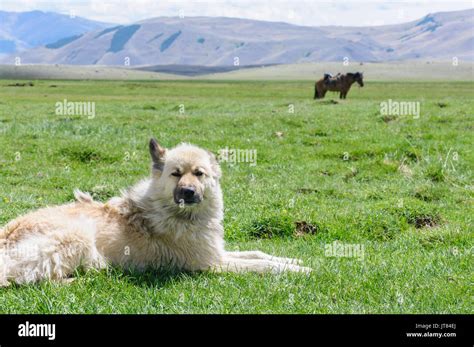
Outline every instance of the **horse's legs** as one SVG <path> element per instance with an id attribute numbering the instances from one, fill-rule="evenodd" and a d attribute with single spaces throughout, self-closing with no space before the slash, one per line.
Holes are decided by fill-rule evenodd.
<path id="1" fill-rule="evenodd" d="M 319 86 L 318 85 L 317 92 L 317 98 L 320 99 L 324 97 L 324 90 Z"/>

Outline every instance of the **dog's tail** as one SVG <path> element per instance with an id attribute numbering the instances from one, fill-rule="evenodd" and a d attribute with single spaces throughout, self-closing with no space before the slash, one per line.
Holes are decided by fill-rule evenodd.
<path id="1" fill-rule="evenodd" d="M 83 192 L 78 189 L 75 189 L 74 192 L 74 196 L 77 201 L 81 203 L 92 203 L 93 201 L 93 200 L 92 196 L 88 193 Z"/>

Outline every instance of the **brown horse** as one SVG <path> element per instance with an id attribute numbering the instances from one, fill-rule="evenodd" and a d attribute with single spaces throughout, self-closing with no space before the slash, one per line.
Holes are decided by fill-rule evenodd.
<path id="1" fill-rule="evenodd" d="M 327 91 L 336 91 L 340 92 L 340 99 L 345 99 L 353 83 L 357 82 L 362 88 L 364 86 L 363 79 L 363 74 L 359 72 L 354 73 L 340 74 L 336 76 L 331 78 L 325 78 L 318 80 L 315 84 L 315 92 L 314 99 L 319 99 L 324 97 Z"/>

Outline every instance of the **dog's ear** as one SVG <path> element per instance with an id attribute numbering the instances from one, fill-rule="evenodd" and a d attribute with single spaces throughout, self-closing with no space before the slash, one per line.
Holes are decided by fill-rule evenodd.
<path id="1" fill-rule="evenodd" d="M 150 154 L 152 161 L 152 171 L 153 173 L 157 173 L 157 172 L 161 173 L 164 167 L 166 151 L 166 149 L 161 146 L 157 141 L 156 139 L 152 138 L 151 138 L 149 142 L 149 148 Z"/>
<path id="2" fill-rule="evenodd" d="M 216 157 L 215 154 L 208 150 L 207 151 L 207 152 L 210 158 L 211 166 L 212 170 L 213 170 L 214 174 L 213 176 L 219 179 L 221 177 L 222 173 L 220 166 Z"/>

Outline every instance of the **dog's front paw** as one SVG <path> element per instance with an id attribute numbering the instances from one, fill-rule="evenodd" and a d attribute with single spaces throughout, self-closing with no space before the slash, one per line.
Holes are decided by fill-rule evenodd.
<path id="1" fill-rule="evenodd" d="M 301 266 L 297 266 L 295 272 L 303 273 L 308 274 L 310 274 L 313 270 L 312 268 Z"/>
<path id="2" fill-rule="evenodd" d="M 275 261 L 280 263 L 298 265 L 302 265 L 303 263 L 304 262 L 300 259 L 293 258 L 279 257 L 271 256 L 270 260 Z"/>
<path id="3" fill-rule="evenodd" d="M 295 258 L 285 258 L 288 262 L 288 263 L 296 265 L 301 265 L 303 264 L 303 260 Z"/>
<path id="4" fill-rule="evenodd" d="M 308 267 L 301 266 L 285 263 L 287 264 L 280 264 L 279 267 L 278 271 L 279 273 L 288 272 L 295 272 L 308 274 L 312 272 L 314 270 Z"/>

